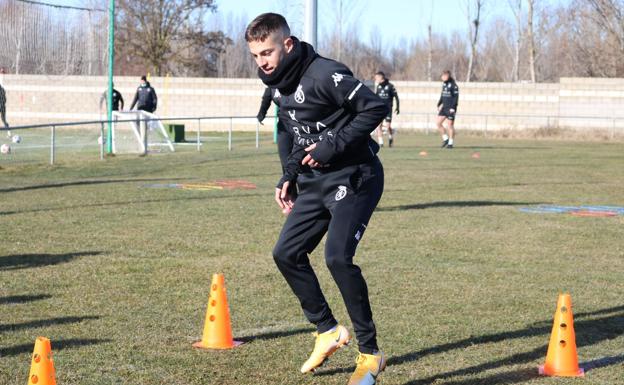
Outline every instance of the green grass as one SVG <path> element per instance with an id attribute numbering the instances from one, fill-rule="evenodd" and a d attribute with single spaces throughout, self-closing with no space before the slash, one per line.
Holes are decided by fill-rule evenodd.
<path id="1" fill-rule="evenodd" d="M 58 384 L 345 384 L 357 352 L 351 348 L 338 352 L 316 376 L 302 377 L 297 370 L 312 348 L 313 338 L 296 300 L 273 264 L 271 250 L 284 219 L 271 198 L 279 167 L 273 146 L 266 140 L 258 151 L 246 140 L 228 154 L 223 142 L 197 154 L 190 150 L 144 158 L 124 157 L 97 161 L 97 153 L 61 158 L 58 166 L 2 164 L 0 184 L 0 384 L 26 383 L 34 339 L 41 334 L 52 339 Z M 380 381 L 385 385 L 552 384 L 624 384 L 624 269 L 623 216 L 607 218 L 582 218 L 564 214 L 528 214 L 517 209 L 538 204 L 575 205 L 624 205 L 623 144 L 514 140 L 460 137 L 455 151 L 439 150 L 437 136 L 400 135 L 395 149 L 381 151 L 386 173 L 386 190 L 356 257 L 367 279 L 381 346 L 389 356 L 389 366 Z M 591 368 L 584 379 L 537 378 L 537 366 L 544 360 L 558 292 L 569 291 L 573 297 L 579 358 Z M 235 336 L 248 338 L 249 342 L 232 351 L 199 351 L 190 347 L 202 331 L 211 274 L 225 272 Z M 201 191 L 144 188 L 145 184 L 213 181 L 219 179 L 244 179 L 257 183 L 257 190 Z M 342 301 L 323 262 L 322 247 L 311 258 L 336 316 L 350 327 Z M 480 152 L 481 159 L 471 159 L 472 152 Z"/>

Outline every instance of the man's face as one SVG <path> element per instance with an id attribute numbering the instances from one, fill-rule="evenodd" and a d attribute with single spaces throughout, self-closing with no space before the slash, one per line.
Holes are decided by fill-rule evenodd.
<path id="1" fill-rule="evenodd" d="M 444 82 L 448 81 L 449 77 L 450 76 L 446 73 L 443 73 L 441 76 L 441 80 Z"/>
<path id="2" fill-rule="evenodd" d="M 379 74 L 375 74 L 374 80 L 375 78 L 375 83 L 379 84 L 383 82 L 384 81 L 384 77 Z"/>
<path id="3" fill-rule="evenodd" d="M 248 42 L 249 49 L 257 65 L 266 75 L 270 75 L 279 65 L 287 53 L 291 52 L 294 46 L 294 41 L 289 37 L 284 38 L 282 34 L 274 32 L 263 41 L 256 41 Z"/>

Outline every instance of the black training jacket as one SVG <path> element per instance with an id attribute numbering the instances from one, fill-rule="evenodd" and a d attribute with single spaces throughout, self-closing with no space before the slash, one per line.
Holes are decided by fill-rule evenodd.
<path id="1" fill-rule="evenodd" d="M 154 112 L 157 107 L 157 96 L 155 90 L 151 86 L 149 82 L 144 86 L 140 86 L 138 87 L 131 105 L 130 110 L 132 110 L 136 105 L 138 110 L 142 110 L 150 112 Z"/>
<path id="2" fill-rule="evenodd" d="M 442 92 L 439 100 L 437 106 L 442 105 L 444 109 L 451 109 L 456 110 L 458 105 L 459 93 L 459 89 L 456 83 L 453 79 L 451 79 L 443 83 L 442 88 Z"/>
<path id="3" fill-rule="evenodd" d="M 285 181 L 294 181 L 299 173 L 311 171 L 309 167 L 300 165 L 306 154 L 305 148 L 316 142 L 316 147 L 311 153 L 313 159 L 323 165 L 326 170 L 337 169 L 348 165 L 365 163 L 373 159 L 379 150 L 378 144 L 370 138 L 370 134 L 388 114 L 388 106 L 366 86 L 353 76 L 352 72 L 344 65 L 335 61 L 318 56 L 311 62 L 299 81 L 297 89 L 289 95 L 281 93 L 279 118 L 294 135 L 293 149 L 289 156 L 284 175 L 277 187 L 281 188 Z"/>
<path id="4" fill-rule="evenodd" d="M 393 99 L 396 99 L 396 110 L 399 110 L 399 98 L 398 93 L 394 85 L 387 80 L 384 81 L 384 82 L 377 84 L 376 90 L 376 94 L 391 108 L 392 108 Z"/>

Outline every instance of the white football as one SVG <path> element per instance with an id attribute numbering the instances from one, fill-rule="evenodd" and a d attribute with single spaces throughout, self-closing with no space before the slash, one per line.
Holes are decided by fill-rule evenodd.
<path id="1" fill-rule="evenodd" d="M 12 142 L 18 144 L 16 143 L 21 143 L 22 139 L 21 136 L 18 135 L 14 135 L 12 138 Z"/>
<path id="2" fill-rule="evenodd" d="M 11 151 L 11 147 L 7 144 L 2 144 L 2 146 L 0 146 L 0 153 L 5 154 L 9 154 Z"/>

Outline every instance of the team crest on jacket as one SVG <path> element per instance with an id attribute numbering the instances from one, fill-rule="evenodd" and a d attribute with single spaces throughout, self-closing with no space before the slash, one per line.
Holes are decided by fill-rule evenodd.
<path id="1" fill-rule="evenodd" d="M 340 185 L 339 187 L 338 185 L 338 190 L 335 195 L 335 200 L 338 201 L 342 200 L 347 194 L 347 190 L 346 186 L 342 185 Z"/>
<path id="2" fill-rule="evenodd" d="M 305 96 L 304 94 L 302 85 L 299 85 L 297 89 L 294 97 L 296 102 L 300 104 L 302 104 L 305 100 Z"/>

